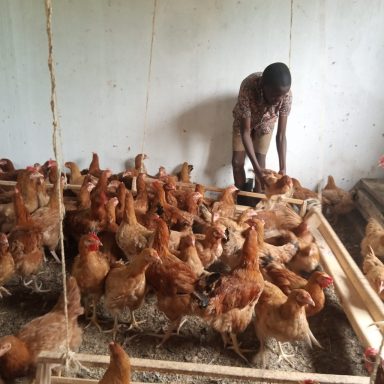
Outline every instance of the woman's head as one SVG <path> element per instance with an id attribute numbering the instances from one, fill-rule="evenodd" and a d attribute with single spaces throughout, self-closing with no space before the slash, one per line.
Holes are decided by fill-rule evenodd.
<path id="1" fill-rule="evenodd" d="M 268 104 L 273 105 L 278 104 L 282 99 L 289 91 L 291 86 L 291 76 L 289 68 L 283 63 L 278 62 L 269 65 L 265 69 L 262 76 L 262 87 L 265 100 Z"/>

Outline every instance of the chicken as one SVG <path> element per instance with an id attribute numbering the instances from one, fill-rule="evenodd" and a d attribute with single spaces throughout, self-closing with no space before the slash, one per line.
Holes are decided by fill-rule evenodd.
<path id="1" fill-rule="evenodd" d="M 276 245 L 281 245 L 289 241 L 293 242 L 297 242 L 299 250 L 303 250 L 309 246 L 314 240 L 313 236 L 309 229 L 307 222 L 304 219 L 297 227 L 290 230 L 276 230 L 270 232 L 275 236 L 269 237 L 266 241 L 271 244 Z"/>
<path id="2" fill-rule="evenodd" d="M 180 182 L 185 183 L 189 183 L 191 182 L 190 177 L 190 175 L 193 170 L 193 165 L 186 162 L 185 161 L 182 165 L 180 172 L 177 175 L 179 179 Z"/>
<path id="3" fill-rule="evenodd" d="M 82 175 L 78 166 L 75 162 L 67 162 L 63 165 L 70 170 L 69 183 L 75 185 L 82 185 L 86 176 L 87 175 Z"/>
<path id="4" fill-rule="evenodd" d="M 97 303 L 102 296 L 104 291 L 104 286 L 105 280 L 110 268 L 109 262 L 106 255 L 100 252 L 99 248 L 101 244 L 100 239 L 95 234 L 91 233 L 90 234 L 82 236 L 79 243 L 79 254 L 75 257 L 71 273 L 76 279 L 81 293 L 85 300 L 87 314 L 89 308 L 88 299 L 92 299 L 93 311 L 91 321 L 100 331 L 101 329 L 97 321 L 96 311 Z"/>
<path id="5" fill-rule="evenodd" d="M 164 181 L 164 180 L 168 175 L 166 170 L 164 166 L 160 166 L 158 172 L 155 176 L 154 178 L 156 178 L 160 180 Z"/>
<path id="6" fill-rule="evenodd" d="M 221 333 L 225 345 L 227 344 L 229 335 L 232 342 L 235 352 L 246 361 L 247 360 L 240 349 L 236 335 L 244 331 L 251 321 L 254 309 L 264 287 L 264 280 L 259 268 L 259 255 L 263 240 L 263 223 L 257 222 L 248 230 L 242 251 L 240 264 L 227 276 L 222 277 L 213 291 L 210 296 L 209 302 L 203 316 L 206 321 L 217 331 Z"/>
<path id="7" fill-rule="evenodd" d="M 183 262 L 170 252 L 168 248 L 169 238 L 169 231 L 165 222 L 160 218 L 157 219 L 157 228 L 154 235 L 153 247 L 158 253 L 163 263 L 152 264 L 148 269 L 146 275 L 147 281 L 154 289 L 156 293 L 158 306 L 159 310 L 163 312 L 171 322 L 168 327 L 161 343 L 162 345 L 171 335 L 173 330 L 178 329 L 181 325 L 184 316 L 191 314 L 192 308 L 192 295 L 198 296 L 195 291 L 195 286 L 197 282 L 197 276 L 189 265 Z"/>
<path id="8" fill-rule="evenodd" d="M 91 205 L 90 193 L 95 187 L 95 186 L 90 180 L 90 176 L 86 176 L 79 191 L 77 199 L 77 209 L 80 210 L 90 209 Z"/>
<path id="9" fill-rule="evenodd" d="M 295 242 L 290 242 L 280 246 L 275 246 L 271 244 L 265 243 L 262 248 L 260 254 L 261 263 L 263 267 L 266 267 L 270 262 L 274 262 L 282 264 L 290 262 L 295 256 L 298 250 L 298 244 Z"/>
<path id="10" fill-rule="evenodd" d="M 185 263 L 189 265 L 196 275 L 196 276 L 200 276 L 204 271 L 204 267 L 197 251 L 195 243 L 195 236 L 191 234 L 185 236 L 180 239 L 179 249 L 180 251 L 179 256 L 180 260 L 184 261 Z"/>
<path id="11" fill-rule="evenodd" d="M 307 305 L 305 308 L 307 318 L 308 317 L 314 316 L 322 310 L 324 306 L 325 300 L 325 296 L 323 290 L 333 283 L 333 278 L 324 272 L 318 271 L 314 271 L 311 275 L 307 283 L 303 288 L 310 294 L 316 306 Z"/>
<path id="12" fill-rule="evenodd" d="M 281 289 L 284 294 L 289 295 L 292 290 L 301 288 L 309 292 L 315 304 L 314 306 L 306 306 L 306 313 L 307 317 L 313 316 L 321 311 L 324 306 L 325 300 L 325 296 L 323 290 L 333 283 L 333 278 L 324 272 L 316 271 L 312 273 L 308 280 L 305 279 L 291 271 L 283 266 L 276 264 L 270 264 L 266 270 L 267 279 Z"/>
<path id="13" fill-rule="evenodd" d="M 5 158 L 1 158 L 3 159 L 0 159 L 0 167 L 1 171 L 6 173 L 9 172 L 13 172 L 16 170 L 13 163 L 10 159 Z"/>
<path id="14" fill-rule="evenodd" d="M 303 288 L 307 284 L 307 280 L 286 268 L 284 265 L 275 262 L 271 262 L 265 269 L 265 273 L 264 278 L 279 287 L 284 294 L 287 295 L 294 289 Z"/>
<path id="15" fill-rule="evenodd" d="M 234 193 L 238 191 L 238 189 L 236 186 L 232 185 L 225 189 L 218 201 L 214 203 L 212 209 L 212 213 L 216 213 L 222 217 L 233 218 L 235 215 L 236 209 Z"/>
<path id="16" fill-rule="evenodd" d="M 329 175 L 327 184 L 322 191 L 322 199 L 323 207 L 324 211 L 329 214 L 329 220 L 335 224 L 337 221 L 339 215 L 344 215 L 348 213 L 354 209 L 354 202 L 351 194 L 348 192 L 336 186 L 334 179 L 331 175 Z"/>
<path id="17" fill-rule="evenodd" d="M 372 248 L 370 250 L 365 256 L 363 262 L 362 268 L 365 275 L 372 287 L 382 300 L 384 300 L 384 265 L 376 256 Z"/>
<path id="18" fill-rule="evenodd" d="M 307 188 L 303 187 L 299 181 L 298 179 L 292 178 L 293 189 L 293 193 L 292 197 L 296 199 L 305 200 L 315 198 L 313 199 L 318 199 L 318 195 L 314 192 Z"/>
<path id="19" fill-rule="evenodd" d="M 189 213 L 179 209 L 176 207 L 171 205 L 166 201 L 165 192 L 161 183 L 156 180 L 152 185 L 155 190 L 156 194 L 156 198 L 155 200 L 156 204 L 154 208 L 159 214 L 167 223 L 171 227 L 177 224 L 180 227 L 175 229 L 185 228 L 185 226 L 192 226 L 194 217 Z"/>
<path id="20" fill-rule="evenodd" d="M 10 233 L 8 238 L 9 244 L 9 248 L 12 254 L 15 264 L 16 271 L 19 276 L 24 279 L 31 276 L 34 283 L 34 287 L 36 291 L 41 291 L 41 287 L 38 286 L 36 280 L 36 275 L 40 269 L 44 260 L 43 242 L 43 237 L 41 228 L 35 224 L 31 222 L 30 214 L 25 206 L 23 199 L 19 190 L 15 187 L 14 200 L 14 208 L 16 216 L 16 225 Z M 29 284 L 23 280 L 25 285 Z"/>
<path id="21" fill-rule="evenodd" d="M 280 204 L 271 210 L 259 210 L 252 216 L 260 220 L 263 220 L 265 224 L 265 232 L 277 229 L 277 230 L 284 229 L 291 230 L 298 227 L 302 223 L 303 219 L 289 206 L 285 204 Z"/>
<path id="22" fill-rule="evenodd" d="M 3 233 L 0 233 L 0 300 L 2 297 L 2 293 L 10 295 L 12 294 L 2 285 L 6 284 L 9 279 L 12 278 L 15 273 L 15 264 L 12 255 L 9 250 L 9 245 L 7 236 Z"/>
<path id="23" fill-rule="evenodd" d="M 270 197 L 274 195 L 281 195 L 289 197 L 291 197 L 293 193 L 293 184 L 292 180 L 289 176 L 285 175 L 279 179 L 274 182 L 270 182 L 265 178 L 264 177 L 265 185 L 265 193 L 267 197 Z"/>
<path id="24" fill-rule="evenodd" d="M 127 190 L 124 183 L 122 181 L 117 188 L 116 196 L 118 200 L 118 203 L 115 210 L 116 218 L 116 222 L 119 226 L 123 220 L 125 208 L 126 194 Z"/>
<path id="25" fill-rule="evenodd" d="M 302 289 L 295 289 L 287 296 L 277 287 L 273 284 L 266 281 L 264 289 L 255 308 L 255 320 L 254 322 L 256 334 L 260 342 L 260 350 L 254 359 L 254 363 L 259 364 L 261 360 L 264 367 L 264 349 L 266 340 L 271 337 L 278 341 L 281 356 L 291 364 L 287 355 L 282 351 L 281 342 L 296 341 L 304 341 L 311 346 L 314 344 L 321 348 L 321 346 L 312 333 L 309 327 L 305 312 L 305 305 L 310 305 L 314 306 L 315 304 L 308 292 Z"/>
<path id="26" fill-rule="evenodd" d="M 103 170 L 100 169 L 99 161 L 99 157 L 97 153 L 93 152 L 92 154 L 92 158 L 91 162 L 89 166 L 88 173 L 89 174 L 97 178 L 100 178 L 103 171 Z"/>
<path id="27" fill-rule="evenodd" d="M 0 337 L 0 379 L 10 380 L 28 375 L 31 365 L 32 358 L 31 353 L 26 344 L 16 337 L 12 335 Z"/>
<path id="28" fill-rule="evenodd" d="M 369 247 L 373 247 L 372 248 L 376 256 L 379 257 L 384 258 L 384 229 L 378 221 L 371 217 L 368 221 L 365 231 L 365 236 L 361 243 L 361 253 L 364 258 L 369 251 Z"/>
<path id="29" fill-rule="evenodd" d="M 91 206 L 92 218 L 96 220 L 100 223 L 102 228 L 107 218 L 107 214 L 105 205 L 108 200 L 107 193 L 108 183 L 108 179 L 111 175 L 111 171 L 106 170 L 101 172 L 98 182 L 96 186 L 91 193 Z"/>
<path id="30" fill-rule="evenodd" d="M 364 352 L 364 361 L 365 359 L 364 365 L 370 376 L 372 376 L 377 358 L 378 358 L 378 352 L 375 348 L 371 347 L 367 347 Z M 375 382 L 374 380 L 373 384 L 384 384 L 384 364 L 383 360 L 380 356 L 379 359 L 379 363 L 377 368 Z"/>
<path id="31" fill-rule="evenodd" d="M 227 218 L 219 218 L 216 222 L 224 225 L 226 228 L 225 235 L 226 233 L 226 238 L 223 242 L 223 251 L 220 257 L 220 260 L 231 269 L 237 266 L 240 260 L 240 256 L 241 250 L 245 240 L 242 234 L 249 226 L 247 221 L 256 211 L 252 209 L 247 209 L 241 213 L 237 220 L 237 221 Z"/>
<path id="32" fill-rule="evenodd" d="M 175 207 L 178 207 L 178 200 L 175 195 L 176 185 L 176 183 L 171 179 L 173 178 L 167 178 L 163 186 L 165 193 L 167 203 Z"/>
<path id="33" fill-rule="evenodd" d="M 66 324 L 64 312 L 64 298 L 62 293 L 56 304 L 51 311 L 44 315 L 34 319 L 25 325 L 13 336 L 7 336 L 0 339 L 0 371 L 3 378 L 10 379 L 20 377 L 33 372 L 37 362 L 37 357 L 41 351 L 64 352 L 66 345 Z M 67 293 L 69 330 L 69 345 L 72 350 L 76 350 L 80 346 L 82 339 L 82 331 L 77 322 L 77 318 L 83 313 L 83 309 L 80 303 L 80 294 L 79 289 L 74 278 L 70 277 L 67 280 Z"/>
<path id="34" fill-rule="evenodd" d="M 298 274 L 306 274 L 310 273 L 315 270 L 319 267 L 320 256 L 320 252 L 319 248 L 316 243 L 310 243 L 310 244 L 297 252 L 291 259 L 287 264 L 289 268 L 293 271 Z"/>
<path id="35" fill-rule="evenodd" d="M 131 327 L 139 327 L 134 316 L 134 311 L 140 307 L 143 301 L 146 290 L 146 282 L 145 273 L 148 267 L 153 263 L 161 263 L 159 256 L 155 250 L 151 248 L 146 248 L 139 254 L 134 256 L 128 265 L 117 264 L 111 268 L 106 278 L 105 285 L 104 301 L 106 309 L 114 316 L 113 338 L 114 340 L 118 329 L 118 317 L 125 309 L 129 308 L 131 316 Z"/>
<path id="36" fill-rule="evenodd" d="M 27 169 L 20 170 L 17 177 L 17 187 L 23 197 L 23 201 L 29 212 L 33 212 L 35 210 L 39 207 L 39 203 L 36 186 L 38 178 L 42 176 L 34 167 L 27 167 Z M 15 217 L 14 206 L 13 202 L 8 202 L 10 203 L 0 204 L 0 230 L 3 232 L 8 233 L 13 227 L 15 223 Z"/>
<path id="37" fill-rule="evenodd" d="M 59 192 L 62 196 L 63 181 L 61 178 L 56 181 L 47 206 L 39 208 L 31 214 L 31 222 L 41 228 L 43 245 L 48 248 L 51 254 L 59 264 L 61 261 L 55 252 L 60 240 L 60 209 Z M 63 210 L 64 212 L 64 205 Z"/>
<path id="38" fill-rule="evenodd" d="M 123 251 L 128 260 L 134 255 L 136 255 L 141 252 L 144 248 L 148 247 L 148 244 L 153 232 L 142 225 L 138 223 L 135 212 L 133 196 L 129 190 L 126 194 L 124 217 L 116 233 L 116 241 L 118 245 Z"/>
<path id="39" fill-rule="evenodd" d="M 146 174 L 142 173 L 140 173 L 137 178 L 136 184 L 137 186 L 137 195 L 134 204 L 136 214 L 140 217 L 144 216 L 147 212 L 149 208 L 148 194 L 147 190 L 146 181 Z"/>
<path id="40" fill-rule="evenodd" d="M 200 259 L 204 267 L 207 268 L 214 263 L 220 258 L 223 251 L 222 239 L 226 239 L 225 228 L 222 224 L 213 224 L 212 226 L 208 227 L 205 233 L 205 240 L 197 241 L 195 245 Z"/>
<path id="41" fill-rule="evenodd" d="M 34 212 L 38 208 L 39 204 L 37 195 L 36 186 L 37 180 L 41 175 L 36 168 L 29 166 L 23 171 L 18 174 L 17 182 L 17 186 L 21 192 L 25 205 L 30 213 Z"/>
<path id="42" fill-rule="evenodd" d="M 145 167 L 144 160 L 148 159 L 148 156 L 145 154 L 138 154 L 135 158 L 134 162 L 135 164 L 135 169 L 137 173 L 136 177 L 139 173 L 143 173 L 146 174 L 147 172 L 146 165 Z"/>
<path id="43" fill-rule="evenodd" d="M 102 232 L 97 235 L 102 243 L 101 251 L 109 256 L 110 265 L 118 260 L 124 258 L 124 253 L 118 245 L 116 241 L 116 234 L 119 227 L 116 222 L 116 206 L 118 205 L 118 201 L 117 197 L 112 197 L 114 198 L 109 199 L 106 205 L 107 217 L 106 223 Z"/>
<path id="44" fill-rule="evenodd" d="M 112 342 L 109 344 L 110 354 L 110 363 L 108 368 L 101 380 L 100 379 L 99 384 L 131 384 L 131 369 L 129 357 L 122 347 L 116 343 Z"/>
<path id="45" fill-rule="evenodd" d="M 185 194 L 185 205 L 184 209 L 191 214 L 194 215 L 198 216 L 199 212 L 199 207 L 202 203 L 203 199 L 203 195 L 199 192 L 190 192 Z"/>

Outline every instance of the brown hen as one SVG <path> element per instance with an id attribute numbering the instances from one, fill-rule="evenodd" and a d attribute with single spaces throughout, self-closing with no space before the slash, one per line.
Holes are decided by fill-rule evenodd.
<path id="1" fill-rule="evenodd" d="M 131 367 L 129 357 L 122 347 L 116 343 L 112 342 L 109 344 L 110 354 L 110 363 L 108 368 L 101 380 L 100 379 L 99 384 L 131 384 Z"/>
<path id="2" fill-rule="evenodd" d="M 95 234 L 91 233 L 82 236 L 79 242 L 79 254 L 75 257 L 71 273 L 75 278 L 78 284 L 81 293 L 84 298 L 86 310 L 88 314 L 89 307 L 88 300 L 92 300 L 93 311 L 92 312 L 91 322 L 101 330 L 97 320 L 96 310 L 98 301 L 102 297 L 104 290 L 104 286 L 105 280 L 110 268 L 109 261 L 106 254 L 99 251 L 100 244 L 102 245 L 99 238 Z"/>

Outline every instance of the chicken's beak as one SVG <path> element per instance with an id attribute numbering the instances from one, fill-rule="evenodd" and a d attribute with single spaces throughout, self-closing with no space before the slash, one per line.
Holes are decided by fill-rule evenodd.
<path id="1" fill-rule="evenodd" d="M 306 304 L 310 305 L 314 307 L 315 307 L 315 303 L 311 297 L 308 297 L 306 300 Z"/>
<path id="2" fill-rule="evenodd" d="M 381 294 L 384 290 L 384 281 L 382 280 L 379 287 L 379 292 L 377 293 Z"/>
<path id="3" fill-rule="evenodd" d="M 0 346 L 0 356 L 2 356 L 8 352 L 12 347 L 11 343 L 5 343 L 1 345 Z"/>

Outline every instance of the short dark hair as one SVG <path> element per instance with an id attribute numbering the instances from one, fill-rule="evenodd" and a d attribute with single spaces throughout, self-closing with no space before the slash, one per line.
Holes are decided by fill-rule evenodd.
<path id="1" fill-rule="evenodd" d="M 289 87 L 291 86 L 291 74 L 289 69 L 286 64 L 280 62 L 276 62 L 267 66 L 263 72 L 262 77 L 264 85 L 270 86 L 274 88 Z"/>

